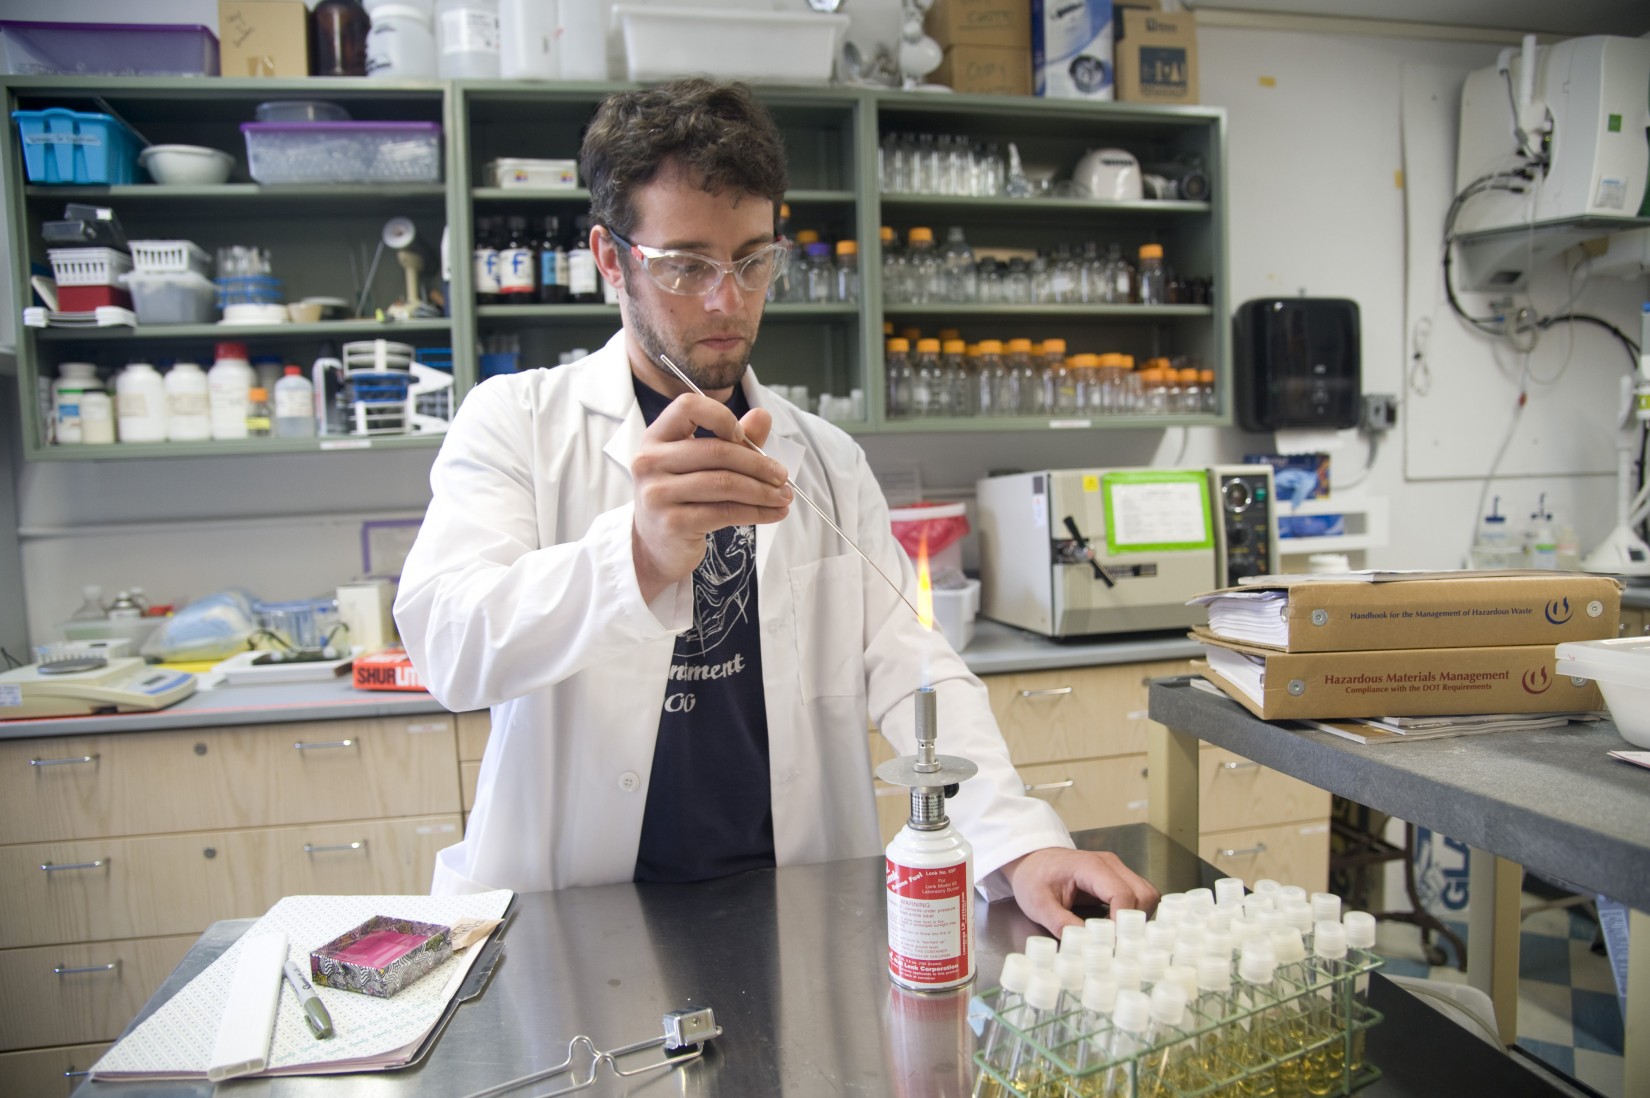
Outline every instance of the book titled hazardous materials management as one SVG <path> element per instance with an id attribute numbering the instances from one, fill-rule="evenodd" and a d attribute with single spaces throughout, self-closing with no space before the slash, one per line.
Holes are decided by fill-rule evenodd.
<path id="1" fill-rule="evenodd" d="M 1544 645 L 1617 636 L 1622 585 L 1612 577 L 1554 571 L 1462 572 L 1378 572 L 1264 577 L 1238 587 L 1211 592 L 1190 600 L 1208 607 L 1208 632 L 1218 639 L 1293 653 Z"/>

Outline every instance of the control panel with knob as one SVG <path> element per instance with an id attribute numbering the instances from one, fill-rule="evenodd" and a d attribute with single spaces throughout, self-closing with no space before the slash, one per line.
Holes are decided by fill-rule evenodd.
<path id="1" fill-rule="evenodd" d="M 1273 503 L 1273 469 L 1266 465 L 1222 465 L 1209 468 L 1211 495 L 1219 503 L 1220 515 L 1216 527 L 1216 580 L 1218 586 L 1235 586 L 1245 577 L 1272 574 L 1278 565 L 1277 526 Z"/>

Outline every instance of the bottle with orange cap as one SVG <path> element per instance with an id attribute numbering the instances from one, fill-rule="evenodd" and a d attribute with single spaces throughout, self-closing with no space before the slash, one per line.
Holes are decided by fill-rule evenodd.
<path id="1" fill-rule="evenodd" d="M 1009 395 L 1007 370 L 1002 355 L 1002 343 L 997 340 L 982 340 L 978 346 L 976 387 L 978 414 L 984 416 L 1017 415 L 1017 406 L 1008 406 Z"/>
<path id="2" fill-rule="evenodd" d="M 1042 346 L 1041 386 L 1043 408 L 1049 415 L 1060 415 L 1072 414 L 1078 411 L 1076 383 L 1065 357 L 1066 343 L 1063 339 L 1051 338 L 1044 340 Z"/>
<path id="3" fill-rule="evenodd" d="M 1199 373 L 1199 379 L 1203 400 L 1203 405 L 1199 410 L 1206 414 L 1216 414 L 1219 410 L 1218 396 L 1215 389 L 1215 374 L 1213 370 L 1208 368 L 1200 368 Z"/>
<path id="4" fill-rule="evenodd" d="M 854 239 L 842 239 L 835 244 L 835 257 L 833 299 L 839 303 L 853 304 L 859 301 L 859 271 L 857 243 Z"/>
<path id="5" fill-rule="evenodd" d="M 1139 303 L 1145 305 L 1161 305 L 1167 303 L 1168 274 L 1164 262 L 1162 246 L 1156 242 L 1140 245 L 1137 294 Z"/>
<path id="6" fill-rule="evenodd" d="M 912 304 L 928 304 L 942 299 L 944 272 L 943 262 L 935 246 L 933 234 L 930 228 L 918 226 L 911 229 L 908 235 L 908 254 L 907 301 Z"/>
<path id="7" fill-rule="evenodd" d="M 951 416 L 968 416 L 974 414 L 972 402 L 974 395 L 965 352 L 966 344 L 961 338 L 949 338 L 942 341 L 940 366 L 943 383 L 947 391 L 947 403 Z"/>
<path id="8" fill-rule="evenodd" d="M 910 344 L 907 339 L 896 337 L 887 340 L 885 366 L 886 398 L 886 416 L 891 419 L 908 418 L 912 413 L 913 389 L 914 378 L 909 356 Z"/>
<path id="9" fill-rule="evenodd" d="M 950 415 L 949 398 L 942 376 L 940 361 L 941 340 L 933 338 L 924 338 L 917 341 L 915 360 L 912 367 L 913 378 L 912 395 L 912 415 L 920 418 L 941 417 Z"/>
<path id="10" fill-rule="evenodd" d="M 880 226 L 883 298 L 885 302 L 898 303 L 907 300 L 907 261 L 894 230 L 889 226 Z"/>

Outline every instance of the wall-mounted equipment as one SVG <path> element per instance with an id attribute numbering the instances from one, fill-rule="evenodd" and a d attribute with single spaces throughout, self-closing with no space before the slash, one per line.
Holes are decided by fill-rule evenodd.
<path id="1" fill-rule="evenodd" d="M 1242 304 L 1236 313 L 1234 338 L 1235 408 L 1239 424 L 1246 430 L 1267 432 L 1285 429 L 1343 429 L 1358 426 L 1361 385 L 1361 342 L 1358 304 L 1348 299 L 1301 298 L 1253 299 Z"/>

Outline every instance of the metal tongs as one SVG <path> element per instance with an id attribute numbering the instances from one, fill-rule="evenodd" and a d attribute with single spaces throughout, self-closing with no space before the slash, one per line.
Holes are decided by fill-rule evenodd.
<path id="1" fill-rule="evenodd" d="M 709 1041 L 721 1035 L 723 1031 L 715 1022 L 712 1008 L 706 1007 L 695 1010 L 674 1011 L 663 1015 L 663 1035 L 607 1051 L 599 1050 L 591 1038 L 580 1034 L 569 1041 L 567 1057 L 561 1063 L 470 1094 L 466 1098 L 488 1098 L 564 1074 L 570 1075 L 572 1085 L 539 1094 L 533 1098 L 554 1098 L 591 1087 L 595 1082 L 600 1066 L 605 1063 L 618 1077 L 630 1077 L 657 1070 L 674 1068 L 701 1058 Z M 666 1055 L 661 1059 L 630 1068 L 621 1068 L 618 1059 L 662 1045 Z"/>

